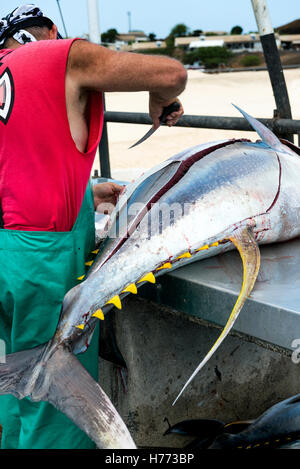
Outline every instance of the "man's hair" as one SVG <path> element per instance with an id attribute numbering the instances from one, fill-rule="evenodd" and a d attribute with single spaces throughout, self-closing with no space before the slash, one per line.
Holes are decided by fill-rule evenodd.
<path id="1" fill-rule="evenodd" d="M 35 40 L 43 40 L 47 38 L 47 35 L 50 29 L 46 26 L 33 26 L 31 27 L 25 28 L 23 29 L 27 31 L 31 34 L 37 39 Z M 2 47 L 4 49 L 8 49 L 17 42 L 13 37 L 8 37 L 10 38 L 7 38 Z"/>

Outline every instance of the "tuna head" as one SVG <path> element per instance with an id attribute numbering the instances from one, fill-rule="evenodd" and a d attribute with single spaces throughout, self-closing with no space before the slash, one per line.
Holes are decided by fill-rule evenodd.
<path id="1" fill-rule="evenodd" d="M 87 346 L 97 318 L 102 319 L 106 311 L 114 306 L 120 309 L 122 298 L 129 293 L 136 293 L 139 286 L 146 282 L 155 283 L 156 277 L 185 264 L 235 248 L 239 250 L 243 261 L 244 277 L 241 293 L 224 330 L 217 342 L 195 372 L 202 367 L 228 333 L 254 285 L 259 269 L 259 250 L 257 244 L 277 241 L 299 235 L 299 229 L 300 201 L 296 188 L 300 175 L 300 159 L 296 148 L 280 142 L 275 135 L 253 118 L 243 113 L 264 141 L 253 143 L 247 140 L 228 140 L 199 145 L 177 155 L 149 171 L 134 183 L 128 186 L 120 198 L 111 218 L 106 237 L 86 278 L 65 296 L 63 310 L 55 340 L 72 342 L 75 353 Z"/>

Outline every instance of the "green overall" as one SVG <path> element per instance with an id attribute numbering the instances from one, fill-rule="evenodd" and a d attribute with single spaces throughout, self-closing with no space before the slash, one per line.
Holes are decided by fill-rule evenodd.
<path id="1" fill-rule="evenodd" d="M 8 230 L 0 229 L 0 338 L 6 342 L 6 354 L 32 348 L 48 341 L 52 338 L 57 327 L 62 301 L 66 292 L 79 282 L 77 278 L 85 274 L 85 263 L 90 253 L 94 249 L 95 237 L 94 208 L 92 192 L 89 184 L 86 192 L 79 215 L 71 232 L 48 232 Z M 31 402 L 29 398 L 18 400 L 10 395 L 0 396 L 0 424 L 3 430 L 1 445 L 1 449 L 95 449 L 94 443 L 65 416 L 50 404 L 45 402 Z M 99 328 L 97 327 L 88 351 L 77 357 L 93 377 L 98 381 L 98 338 Z"/>

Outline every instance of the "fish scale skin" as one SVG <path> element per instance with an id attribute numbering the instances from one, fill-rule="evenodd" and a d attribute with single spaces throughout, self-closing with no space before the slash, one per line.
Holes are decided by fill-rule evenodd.
<path id="1" fill-rule="evenodd" d="M 65 314 L 69 319 L 60 323 L 61 337 L 65 340 L 74 333 L 74 326 L 83 322 L 83 316 L 89 312 L 89 318 L 97 308 L 102 308 L 111 297 L 119 294 L 129 283 L 135 283 L 146 273 L 153 271 L 165 262 L 172 261 L 186 251 L 194 252 L 203 245 L 219 241 L 242 223 L 246 224 L 250 222 L 254 225 L 254 233 L 261 243 L 271 242 L 284 239 L 299 234 L 299 227 L 293 225 L 293 220 L 299 217 L 300 197 L 291 190 L 293 186 L 289 181 L 296 181 L 300 176 L 300 159 L 290 154 L 276 152 L 262 143 L 236 142 L 226 147 L 218 149 L 196 162 L 192 166 L 176 185 L 170 188 L 150 210 L 139 225 L 139 230 L 134 232 L 108 261 L 102 266 L 101 249 L 86 280 L 68 293 L 64 302 Z M 187 207 L 183 216 L 176 217 L 172 225 L 162 224 L 159 213 L 166 206 L 174 205 L 180 210 L 186 203 Z M 202 259 L 229 249 L 228 244 L 212 250 L 202 251 L 192 256 L 192 261 Z M 296 208 L 296 213 L 285 203 L 288 197 Z M 278 191 L 279 183 L 279 160 L 282 172 L 280 192 Z M 189 259 L 183 259 L 178 266 L 188 263 Z M 193 152 L 185 151 L 185 155 L 192 156 Z M 151 227 L 151 236 L 149 236 L 149 219 Z"/>

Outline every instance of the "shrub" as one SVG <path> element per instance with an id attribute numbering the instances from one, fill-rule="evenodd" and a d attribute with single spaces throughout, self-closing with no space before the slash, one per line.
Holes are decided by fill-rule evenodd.
<path id="1" fill-rule="evenodd" d="M 255 66 L 260 65 L 261 61 L 261 58 L 257 55 L 247 55 L 242 58 L 241 59 L 240 64 L 245 67 Z"/>
<path id="2" fill-rule="evenodd" d="M 195 61 L 203 64 L 207 68 L 215 68 L 222 64 L 226 64 L 232 56 L 232 52 L 225 47 L 203 47 L 187 53 L 184 58 L 184 63 L 192 65 Z"/>
<path id="3" fill-rule="evenodd" d="M 140 49 L 133 51 L 136 53 L 146 54 L 151 55 L 164 55 L 168 56 L 173 57 L 174 52 L 174 48 L 163 47 L 165 48 L 149 49 Z"/>

